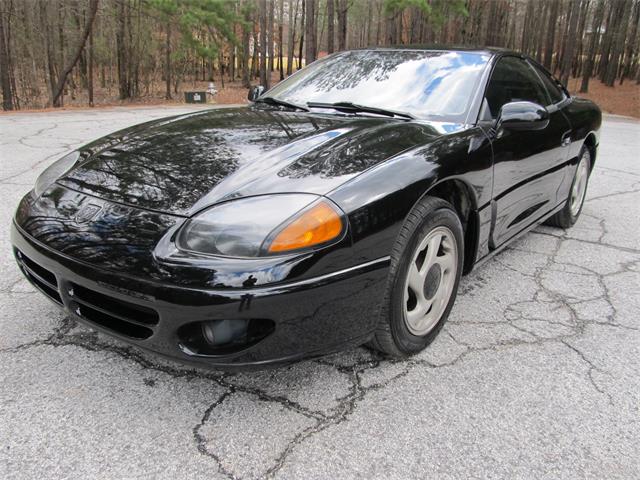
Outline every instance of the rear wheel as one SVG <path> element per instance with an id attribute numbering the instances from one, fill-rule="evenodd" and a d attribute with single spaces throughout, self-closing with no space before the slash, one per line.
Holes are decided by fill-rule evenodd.
<path id="1" fill-rule="evenodd" d="M 459 218 L 449 203 L 437 198 L 426 197 L 413 208 L 402 228 L 392 252 L 389 278 L 378 327 L 369 346 L 390 355 L 402 357 L 418 352 L 426 347 L 435 337 L 443 325 L 454 303 L 463 265 L 463 230 Z"/>
<path id="2" fill-rule="evenodd" d="M 558 212 L 548 219 L 545 223 L 552 226 L 563 228 L 569 228 L 575 224 L 581 212 L 586 195 L 591 167 L 591 156 L 588 148 L 583 147 L 580 154 L 578 165 L 574 174 L 574 178 L 572 184 L 567 200 L 563 209 Z"/>

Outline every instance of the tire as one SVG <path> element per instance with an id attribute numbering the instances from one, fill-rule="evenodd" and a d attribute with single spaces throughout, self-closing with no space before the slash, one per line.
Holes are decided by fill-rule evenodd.
<path id="1" fill-rule="evenodd" d="M 445 322 L 455 301 L 463 266 L 464 238 L 461 222 L 452 206 L 439 198 L 425 197 L 412 209 L 400 231 L 392 250 L 390 267 L 386 290 L 383 298 L 379 321 L 374 335 L 368 344 L 369 347 L 394 357 L 405 357 L 423 350 L 435 338 Z M 422 290 L 411 286 L 422 285 Z"/>
<path id="2" fill-rule="evenodd" d="M 591 168 L 591 155 L 589 149 L 583 146 L 579 156 L 579 160 L 564 208 L 552 216 L 544 223 L 547 225 L 567 229 L 574 225 L 581 213 L 586 195 Z"/>

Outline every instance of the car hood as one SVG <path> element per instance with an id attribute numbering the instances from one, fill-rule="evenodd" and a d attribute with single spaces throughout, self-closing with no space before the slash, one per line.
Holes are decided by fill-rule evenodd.
<path id="1" fill-rule="evenodd" d="M 367 169 L 408 149 L 428 143 L 461 126 L 407 121 L 375 117 L 362 117 L 290 112 L 260 108 L 241 107 L 210 110 L 151 122 L 115 133 L 88 145 L 81 150 L 83 161 L 57 181 L 70 189 L 115 202 L 164 213 L 187 216 L 217 202 L 250 195 L 290 192 L 325 194 Z"/>

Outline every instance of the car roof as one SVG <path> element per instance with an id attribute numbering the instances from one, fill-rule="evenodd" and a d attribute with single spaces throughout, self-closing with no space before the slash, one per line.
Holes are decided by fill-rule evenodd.
<path id="1" fill-rule="evenodd" d="M 508 49 L 499 47 L 477 46 L 468 46 L 424 44 L 414 44 L 412 45 L 376 46 L 353 49 L 356 51 L 412 51 L 416 50 L 429 51 L 449 51 L 453 52 L 458 51 L 483 53 L 491 55 L 498 55 L 511 54 L 521 56 L 521 53 Z"/>

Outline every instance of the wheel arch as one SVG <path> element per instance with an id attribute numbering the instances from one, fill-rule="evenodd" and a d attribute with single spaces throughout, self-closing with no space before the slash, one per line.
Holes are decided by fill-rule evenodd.
<path id="1" fill-rule="evenodd" d="M 476 196 L 472 187 L 462 179 L 454 177 L 450 177 L 439 180 L 432 184 L 416 202 L 416 204 L 425 196 L 432 196 L 446 201 L 452 205 L 462 224 L 464 235 L 464 255 L 463 274 L 469 273 L 474 264 L 478 246 L 479 236 L 479 226 L 480 222 L 478 212 Z"/>
<path id="2" fill-rule="evenodd" d="M 597 153 L 597 138 L 596 133 L 592 131 L 587 134 L 583 143 L 583 144 L 589 151 L 591 159 L 590 172 L 593 171 L 596 159 Z"/>

